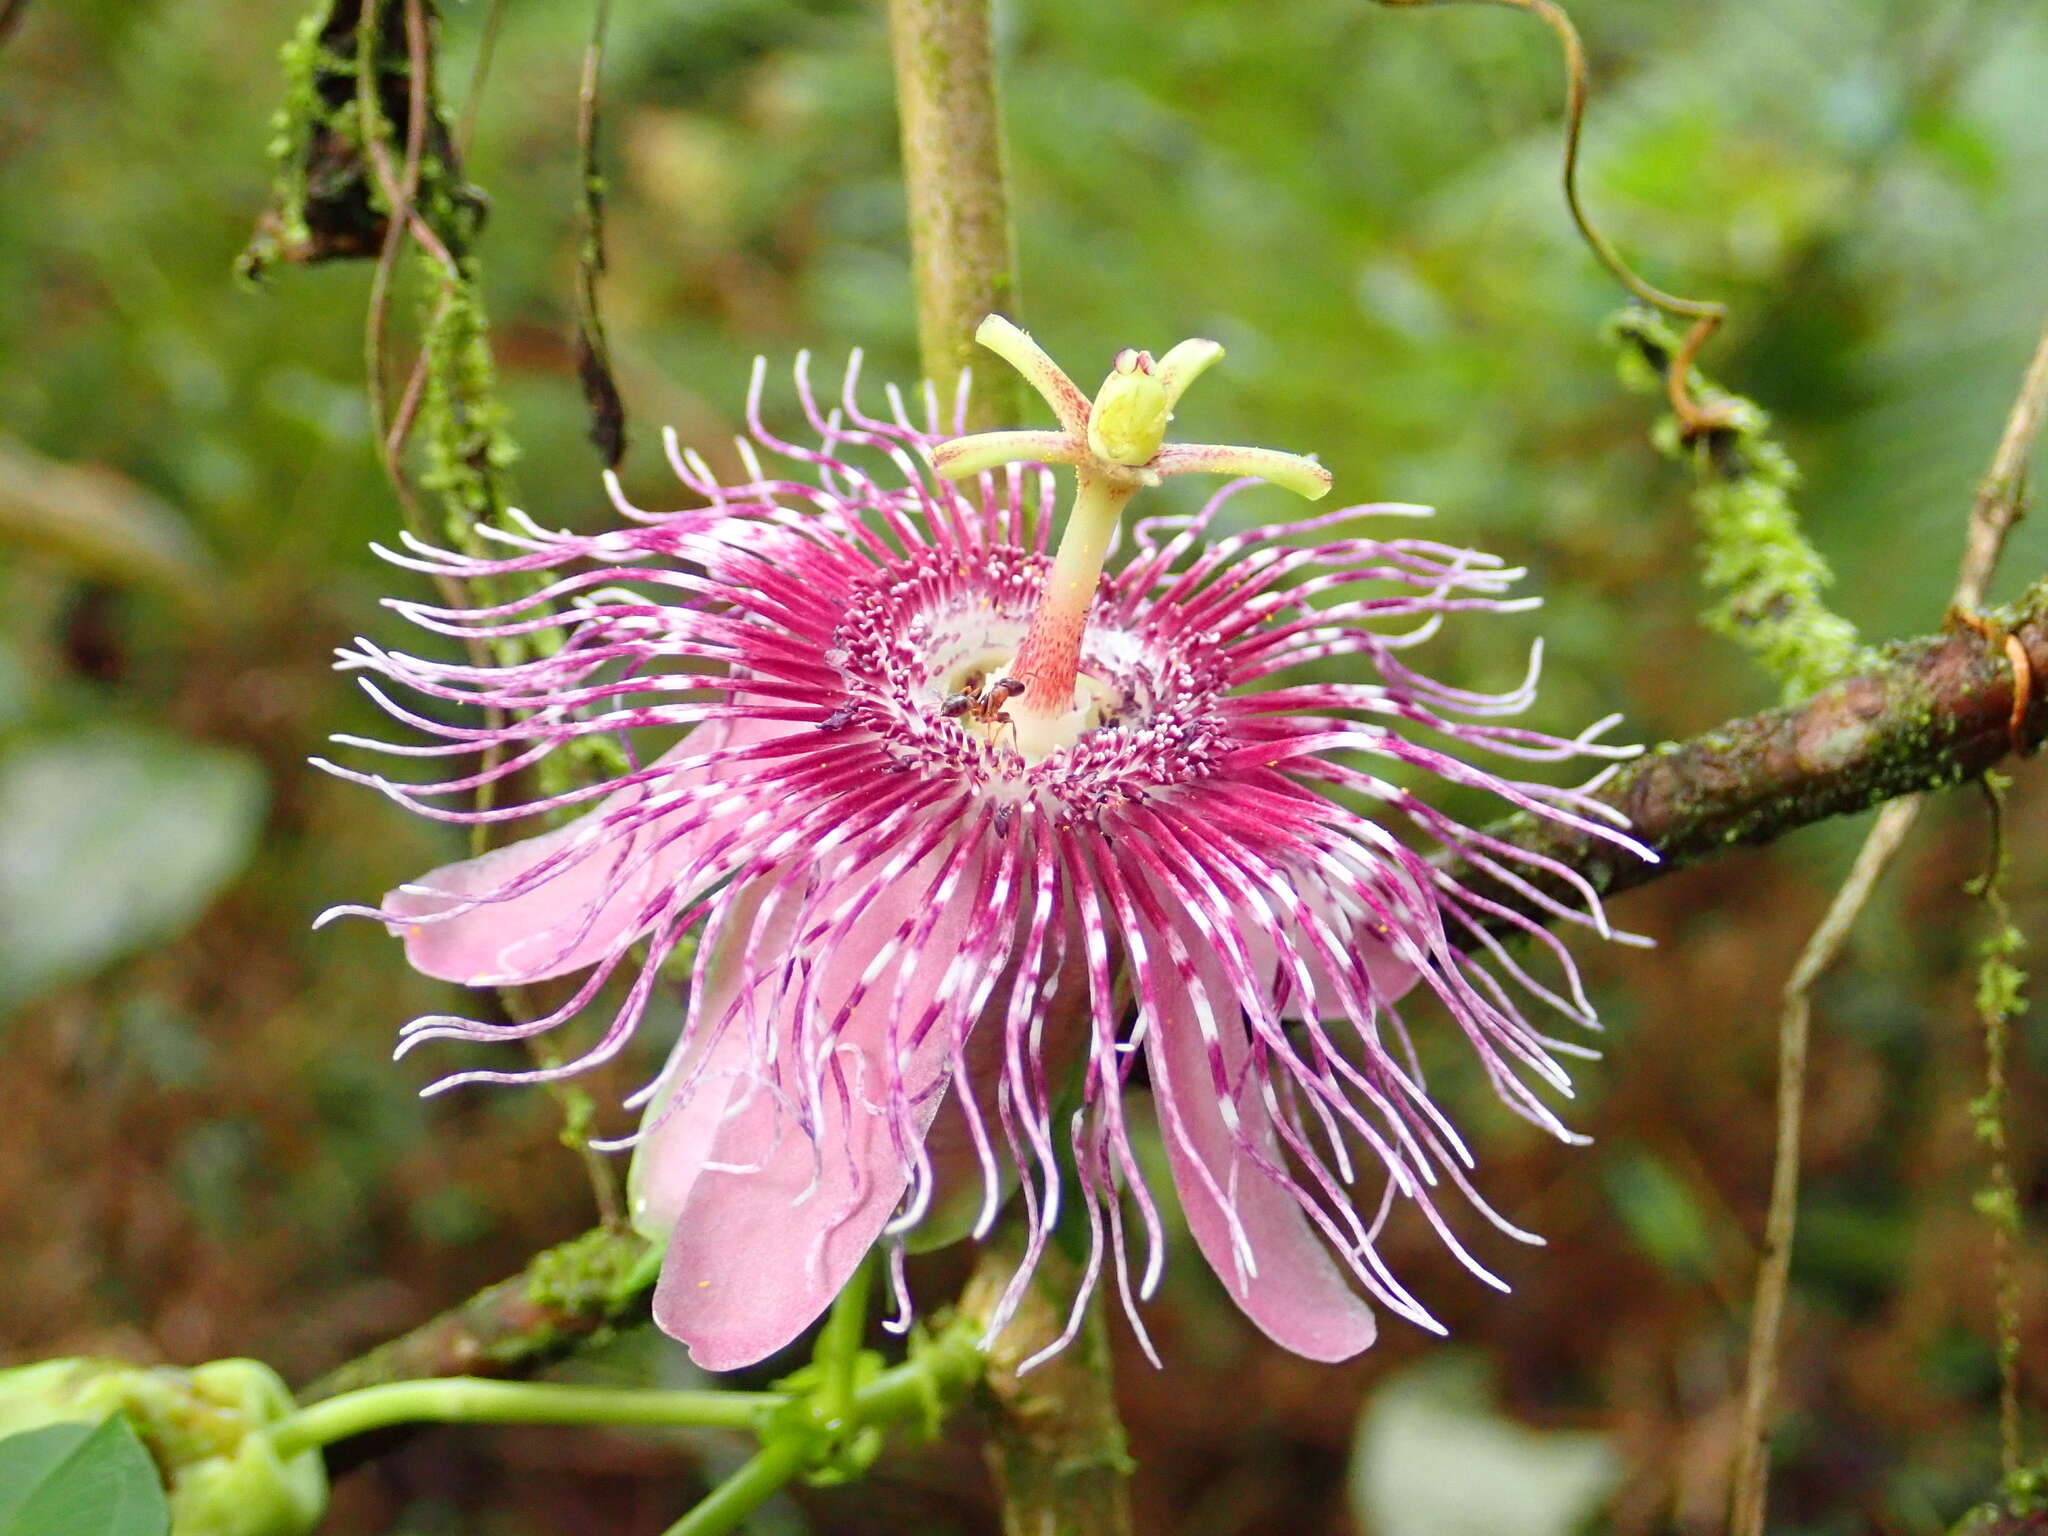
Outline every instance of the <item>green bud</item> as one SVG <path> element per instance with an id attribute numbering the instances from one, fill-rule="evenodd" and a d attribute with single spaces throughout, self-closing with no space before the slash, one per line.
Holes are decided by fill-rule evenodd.
<path id="1" fill-rule="evenodd" d="M 1127 350 L 1118 356 L 1116 365 L 1096 395 L 1088 425 L 1089 447 L 1098 457 L 1125 467 L 1143 467 L 1158 453 L 1164 441 L 1172 403 L 1167 388 L 1154 371 L 1149 354 Z"/>
<path id="2" fill-rule="evenodd" d="M 116 1411 L 127 1414 L 164 1473 L 172 1515 L 172 1536 L 308 1536 L 323 1515 L 327 1500 L 326 1468 L 317 1450 L 281 1462 L 272 1447 L 266 1428 L 294 1411 L 293 1400 L 281 1379 L 267 1366 L 252 1360 L 219 1360 L 188 1370 L 138 1367 L 115 1359 L 60 1359 L 0 1372 L 0 1437 L 60 1422 L 98 1422 Z"/>

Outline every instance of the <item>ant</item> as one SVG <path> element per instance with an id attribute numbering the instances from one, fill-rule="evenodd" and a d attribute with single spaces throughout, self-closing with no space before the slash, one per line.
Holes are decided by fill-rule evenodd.
<path id="1" fill-rule="evenodd" d="M 974 673 L 965 678 L 965 688 L 946 697 L 939 712 L 948 719 L 964 719 L 990 728 L 992 741 L 1004 725 L 1010 725 L 1014 731 L 1014 722 L 1006 707 L 1010 700 L 1023 694 L 1027 688 L 1025 681 L 1007 676 L 996 678 L 984 688 L 982 674 Z"/>

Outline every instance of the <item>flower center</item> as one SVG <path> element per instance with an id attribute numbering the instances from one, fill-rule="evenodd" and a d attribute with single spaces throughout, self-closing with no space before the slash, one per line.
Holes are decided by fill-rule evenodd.
<path id="1" fill-rule="evenodd" d="M 989 650 L 941 672 L 939 712 L 968 730 L 981 732 L 992 747 L 1013 749 L 1029 767 L 1070 746 L 1085 732 L 1097 728 L 1120 712 L 1123 702 L 1121 691 L 1095 674 L 1076 670 L 1066 709 L 1044 714 L 1021 707 L 1027 688 L 1023 680 L 1013 675 L 1014 658 L 1007 650 Z"/>

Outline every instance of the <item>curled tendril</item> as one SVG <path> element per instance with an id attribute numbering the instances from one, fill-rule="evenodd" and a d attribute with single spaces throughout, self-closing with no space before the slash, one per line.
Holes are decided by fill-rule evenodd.
<path id="1" fill-rule="evenodd" d="M 1587 214 L 1578 189 L 1578 169 L 1584 112 L 1589 94 L 1589 74 L 1583 42 L 1567 13 L 1555 0 L 1375 0 L 1388 8 L 1413 8 L 1450 4 L 1478 4 L 1499 6 L 1531 14 L 1549 28 L 1561 44 L 1567 76 L 1566 108 L 1561 182 L 1564 199 L 1573 224 L 1592 253 L 1629 293 L 1664 313 L 1694 322 L 1673 356 L 1666 375 L 1668 398 L 1686 440 L 1728 425 L 1718 404 L 1694 402 L 1686 386 L 1694 357 L 1728 316 L 1726 306 L 1717 302 L 1682 298 L 1654 286 L 1636 273 Z"/>

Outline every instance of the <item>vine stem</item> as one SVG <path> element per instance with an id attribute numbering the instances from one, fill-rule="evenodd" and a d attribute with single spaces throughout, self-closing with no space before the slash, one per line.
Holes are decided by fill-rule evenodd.
<path id="1" fill-rule="evenodd" d="M 1521 11 L 1545 25 L 1558 40 L 1566 73 L 1566 104 L 1561 176 L 1562 192 L 1570 218 L 1584 243 L 1605 269 L 1633 296 L 1665 313 L 1693 321 L 1666 374 L 1667 397 L 1687 439 L 1723 422 L 1715 407 L 1695 403 L 1686 387 L 1690 368 L 1700 349 L 1727 318 L 1727 308 L 1718 302 L 1687 299 L 1658 288 L 1637 274 L 1586 212 L 1578 183 L 1584 113 L 1590 93 L 1588 61 L 1583 43 L 1565 8 L 1554 0 L 1376 0 L 1387 8 L 1414 8 L 1450 4 L 1480 4 Z"/>
<path id="2" fill-rule="evenodd" d="M 889 0 L 889 16 L 908 207 L 921 363 L 926 376 L 942 389 L 949 388 L 976 357 L 974 331 L 987 314 L 1013 312 L 1016 304 L 1015 249 L 1004 168 L 989 0 Z M 1023 410 L 1021 382 L 1006 370 L 987 369 L 969 404 L 968 432 L 1015 426 Z"/>
<path id="3" fill-rule="evenodd" d="M 722 1536 L 738 1527 L 751 1512 L 783 1488 L 802 1471 L 807 1451 L 801 1440 L 784 1440 L 764 1447 L 670 1527 L 664 1536 Z"/>
<path id="4" fill-rule="evenodd" d="M 563 1384 L 510 1382 L 460 1377 L 391 1383 L 333 1397 L 300 1410 L 279 1422 L 269 1433 L 274 1450 L 284 1459 L 374 1431 L 411 1423 L 681 1426 L 749 1430 L 790 1401 L 786 1394 L 693 1390 L 615 1389 Z"/>
<path id="5" fill-rule="evenodd" d="M 749 1512 L 804 1471 L 816 1453 L 819 1435 L 843 1435 L 848 1426 L 885 1426 L 938 1415 L 980 1376 L 983 1359 L 974 1322 L 963 1317 L 913 1349 L 910 1360 L 857 1385 L 828 1380 L 822 1395 L 808 1399 L 782 1392 L 623 1389 L 463 1378 L 415 1380 L 368 1387 L 327 1399 L 292 1413 L 268 1431 L 276 1456 L 285 1460 L 369 1433 L 415 1423 L 512 1424 L 711 1428 L 752 1432 L 763 1436 L 762 1449 L 671 1528 L 670 1536 L 717 1536 L 735 1528 Z M 866 1269 L 853 1284 L 854 1301 L 836 1311 L 827 1331 L 843 1346 L 855 1320 L 865 1316 Z"/>
<path id="6" fill-rule="evenodd" d="M 1770 1201 L 1752 1311 L 1746 1376 L 1730 1499 L 1730 1536 L 1763 1536 L 1768 1488 L 1770 1417 L 1777 1379 L 1778 1351 L 1796 1223 L 1805 1072 L 1810 1030 L 1810 987 L 1839 953 L 1876 883 L 1911 829 L 1923 801 L 1916 793 L 1886 804 L 1819 927 L 1813 932 L 1787 983 L 1780 1021 L 1776 1143 Z M 1973 618 L 2021 508 L 2027 466 L 2048 408 L 2048 328 L 2044 328 L 1973 506 L 1950 613 Z M 2012 736 L 2018 738 L 2026 719 L 2026 648 L 2008 633 L 1998 638 L 2014 658 Z"/>
<path id="7" fill-rule="evenodd" d="M 849 1415 L 856 1424 L 884 1426 L 936 1415 L 980 1377 L 984 1361 L 972 1324 L 958 1317 L 953 1323 L 914 1351 L 910 1359 L 852 1390 Z M 801 1433 L 771 1436 L 761 1450 L 667 1530 L 664 1536 L 726 1536 L 753 1510 L 802 1473 L 811 1460 L 813 1442 Z M 810 1409 L 819 1431 L 842 1434 L 844 1426 L 824 1421 L 825 1404 L 813 1399 Z M 868 1281 L 856 1278 L 864 1302 Z"/>

